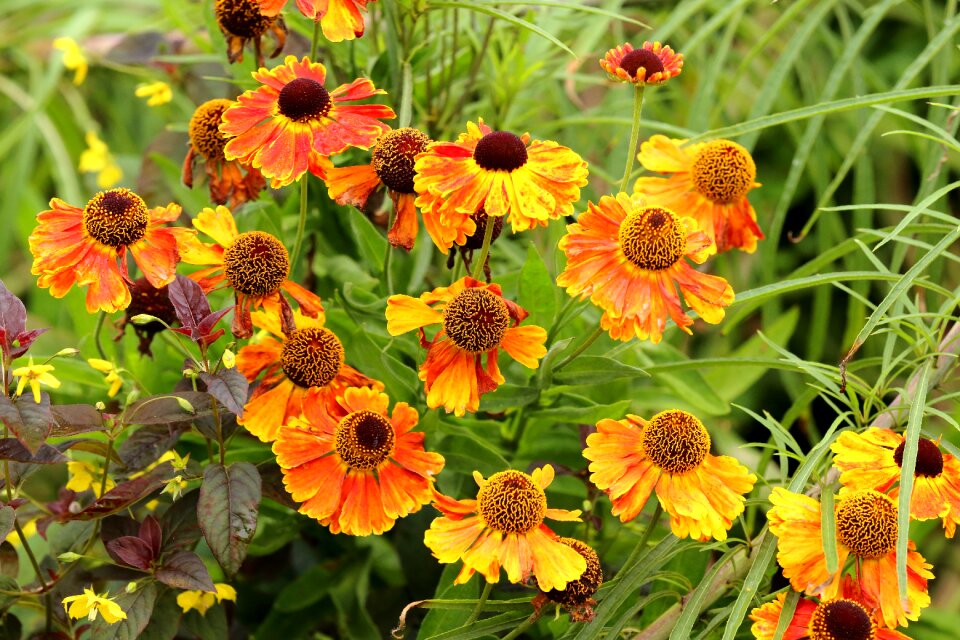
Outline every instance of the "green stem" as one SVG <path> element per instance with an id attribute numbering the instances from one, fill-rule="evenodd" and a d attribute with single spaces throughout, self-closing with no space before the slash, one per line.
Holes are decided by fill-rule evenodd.
<path id="1" fill-rule="evenodd" d="M 320 20 L 315 21 L 311 45 L 311 52 L 310 59 L 312 62 L 316 62 L 316 59 L 318 47 L 320 30 Z"/>
<path id="2" fill-rule="evenodd" d="M 101 310 L 99 313 L 94 333 L 94 340 L 96 348 L 101 359 L 106 360 L 108 359 L 102 346 L 100 338 L 106 316 L 105 312 Z"/>
<path id="3" fill-rule="evenodd" d="M 394 246 L 387 240 L 383 264 L 383 274 L 385 287 L 387 296 L 392 295 L 393 289 L 393 282 L 391 268 L 392 257 Z M 396 215 L 396 212 L 392 212 L 388 218 L 388 229 L 393 227 Z"/>
<path id="4" fill-rule="evenodd" d="M 605 332 L 603 328 L 598 326 L 593 333 L 588 336 L 571 354 L 562 360 L 554 367 L 553 371 L 556 372 L 565 367 L 588 348 Z"/>
<path id="5" fill-rule="evenodd" d="M 658 500 L 655 511 L 641 538 L 622 567 L 621 571 L 625 570 L 632 566 L 635 562 L 646 550 L 647 544 L 663 513 L 663 510 Z"/>
<path id="6" fill-rule="evenodd" d="M 14 526 L 23 547 L 37 576 L 39 582 L 43 590 L 47 590 L 47 584 L 43 578 L 41 569 L 22 529 L 18 520 L 15 519 Z"/>
<path id="7" fill-rule="evenodd" d="M 219 449 L 219 460 L 221 466 L 225 466 L 225 447 L 222 430 L 222 424 L 217 401 L 212 398 L 212 410 L 216 427 Z"/>
<path id="8" fill-rule="evenodd" d="M 304 173 L 300 178 L 300 199 L 299 218 L 294 247 L 291 256 L 291 271 L 296 267 L 305 231 L 308 203 L 308 173 Z"/>
<path id="9" fill-rule="evenodd" d="M 111 457 L 113 453 L 113 441 L 112 437 L 108 437 L 108 446 L 103 471 L 103 476 L 101 482 L 100 490 L 98 498 L 103 496 L 106 491 L 106 489 L 108 478 L 108 474 Z"/>
<path id="10" fill-rule="evenodd" d="M 463 626 L 465 627 L 470 625 L 477 620 L 485 605 L 492 590 L 493 584 L 494 583 L 486 582 L 483 591 L 477 604 L 470 616 L 464 624 Z"/>
<path id="11" fill-rule="evenodd" d="M 635 151 L 639 132 L 639 128 L 643 104 L 644 86 L 640 85 L 635 87 L 634 103 L 631 136 L 628 142 L 628 152 L 625 171 L 621 183 L 619 191 L 629 193 L 627 190 L 636 155 Z"/>
<path id="12" fill-rule="evenodd" d="M 400 108 L 398 122 L 398 128 L 409 127 L 412 119 L 412 90 L 413 82 L 411 65 L 409 60 L 404 60 L 401 69 L 402 79 Z"/>
<path id="13" fill-rule="evenodd" d="M 525 620 L 508 634 L 501 639 L 504 640 L 512 640 L 519 637 L 528 629 L 536 623 L 542 615 L 543 611 L 542 606 L 540 609 L 536 610 Z"/>
<path id="14" fill-rule="evenodd" d="M 479 280 L 483 273 L 485 263 L 490 250 L 490 246 L 492 242 L 493 232 L 495 226 L 492 219 L 488 218 L 486 223 L 482 247 L 478 258 L 473 265 L 472 276 L 475 280 Z"/>

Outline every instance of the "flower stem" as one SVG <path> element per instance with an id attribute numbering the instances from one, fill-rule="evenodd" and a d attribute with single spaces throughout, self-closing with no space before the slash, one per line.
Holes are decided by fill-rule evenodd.
<path id="1" fill-rule="evenodd" d="M 391 270 L 392 253 L 394 248 L 388 239 L 386 246 L 383 267 L 383 271 L 384 283 L 387 297 L 393 294 L 393 282 Z M 388 217 L 388 229 L 391 228 L 394 222 L 395 212 Z"/>
<path id="2" fill-rule="evenodd" d="M 655 511 L 650 520 L 640 540 L 634 548 L 621 569 L 623 571 L 634 565 L 637 560 L 645 553 L 647 545 L 654 529 L 656 528 L 663 513 L 662 507 L 658 500 Z"/>
<path id="3" fill-rule="evenodd" d="M 104 495 L 108 480 L 108 474 L 111 457 L 113 453 L 113 438 L 108 436 L 108 445 L 103 470 L 103 474 L 98 499 Z"/>
<path id="4" fill-rule="evenodd" d="M 477 604 L 470 616 L 464 624 L 463 626 L 465 627 L 470 625 L 477 620 L 485 605 L 492 590 L 493 584 L 494 583 L 486 582 L 483 591 Z"/>
<path id="5" fill-rule="evenodd" d="M 101 359 L 106 360 L 108 359 L 105 353 L 100 340 L 102 330 L 106 316 L 106 312 L 101 310 L 99 313 L 94 333 L 94 340 L 96 348 Z"/>
<path id="6" fill-rule="evenodd" d="M 294 246 L 291 256 L 291 271 L 295 268 L 302 245 L 303 238 L 305 230 L 308 205 L 308 174 L 306 173 L 300 177 L 300 200 L 299 219 Z"/>
<path id="7" fill-rule="evenodd" d="M 311 45 L 311 52 L 310 59 L 312 62 L 316 62 L 316 57 L 318 48 L 320 29 L 320 21 L 316 19 L 314 26 Z"/>
<path id="8" fill-rule="evenodd" d="M 530 616 L 508 634 L 501 639 L 503 640 L 512 640 L 519 637 L 536 622 L 542 616 L 543 608 L 535 610 Z"/>
<path id="9" fill-rule="evenodd" d="M 553 369 L 554 373 L 566 366 L 593 344 L 605 331 L 602 327 L 598 326 L 593 333 L 588 336 L 571 354 L 559 362 Z"/>
<path id="10" fill-rule="evenodd" d="M 472 276 L 475 280 L 479 280 L 483 272 L 492 241 L 493 233 L 495 226 L 492 219 L 488 217 L 485 227 L 483 242 L 480 254 L 473 265 Z"/>
<path id="11" fill-rule="evenodd" d="M 633 168 L 636 155 L 635 151 L 639 132 L 639 128 L 643 104 L 644 86 L 640 85 L 635 87 L 632 127 L 630 138 L 628 142 L 628 152 L 625 171 L 621 183 L 619 192 L 627 192 L 629 181 Z"/>
<path id="12" fill-rule="evenodd" d="M 401 95 L 398 118 L 398 128 L 409 127 L 412 119 L 412 88 L 413 84 L 412 73 L 412 68 L 409 60 L 403 60 L 401 71 L 402 76 Z"/>

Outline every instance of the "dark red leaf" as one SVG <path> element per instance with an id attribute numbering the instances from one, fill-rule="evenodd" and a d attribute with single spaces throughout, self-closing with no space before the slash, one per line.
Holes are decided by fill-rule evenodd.
<path id="1" fill-rule="evenodd" d="M 205 372 L 200 373 L 200 377 L 206 385 L 208 393 L 215 398 L 228 410 L 237 416 L 242 418 L 244 405 L 247 401 L 249 384 L 245 376 L 235 369 L 221 369 L 216 375 Z"/>
<path id="2" fill-rule="evenodd" d="M 129 406 L 123 415 L 123 424 L 172 424 L 190 422 L 198 417 L 212 415 L 211 398 L 209 394 L 203 392 L 183 391 L 159 396 L 152 396 L 138 401 Z M 189 411 L 176 400 L 186 401 L 193 411 Z"/>
<path id="3" fill-rule="evenodd" d="M 0 349 L 3 353 L 7 362 L 24 354 L 36 338 L 48 329 L 26 331 L 26 309 L 22 301 L 5 287 L 4 283 L 0 279 Z"/>
<path id="4" fill-rule="evenodd" d="M 211 311 L 209 302 L 200 285 L 186 276 L 178 275 L 174 281 L 168 285 L 167 292 L 182 327 L 193 330 L 197 329 L 200 323 Z"/>
<path id="5" fill-rule="evenodd" d="M 161 527 L 157 519 L 153 515 L 148 515 L 144 520 L 140 528 L 139 537 L 150 546 L 154 558 L 159 557 L 162 545 L 162 532 Z"/>
<path id="6" fill-rule="evenodd" d="M 163 514 L 160 521 L 163 532 L 164 544 L 164 551 L 174 551 L 192 548 L 202 535 L 197 519 L 197 505 L 200 491 L 192 491 L 183 496 L 169 507 Z"/>
<path id="7" fill-rule="evenodd" d="M 156 460 L 164 453 L 172 448 L 183 433 L 189 430 L 190 426 L 189 421 L 169 424 L 147 424 L 134 431 L 118 448 L 119 455 L 125 468 L 132 471 L 141 470 Z"/>
<path id="8" fill-rule="evenodd" d="M 55 423 L 51 410 L 49 396 L 45 393 L 41 393 L 41 403 L 35 403 L 32 394 L 21 396 L 13 401 L 0 394 L 0 422 L 6 425 L 21 442 L 33 453 L 37 452 L 49 435 Z"/>
<path id="9" fill-rule="evenodd" d="M 10 460 L 18 462 L 36 464 L 61 464 L 70 461 L 58 449 L 52 446 L 44 444 L 33 454 L 16 438 L 2 438 L 0 441 L 0 460 Z"/>
<path id="10" fill-rule="evenodd" d="M 82 520 L 97 519 L 105 515 L 114 513 L 127 508 L 145 498 L 158 489 L 166 484 L 175 474 L 169 463 L 164 463 L 144 475 L 120 484 L 107 492 L 92 504 L 67 519 Z"/>
<path id="11" fill-rule="evenodd" d="M 236 462 L 227 467 L 220 465 L 209 465 L 205 470 L 198 506 L 198 520 L 206 540 L 214 556 L 228 575 L 233 575 L 240 567 L 247 554 L 247 548 L 256 531 L 261 494 L 261 479 L 255 466 L 247 462 Z"/>
<path id="12" fill-rule="evenodd" d="M 9 542 L 5 540 L 0 544 L 0 575 L 4 575 L 16 579 L 19 574 L 19 555 L 16 548 Z"/>
<path id="13" fill-rule="evenodd" d="M 143 570 L 148 570 L 155 558 L 153 551 L 150 545 L 139 537 L 129 536 L 122 536 L 106 543 L 106 548 L 114 555 L 120 559 L 123 564 Z"/>
<path id="14" fill-rule="evenodd" d="M 81 404 L 57 405 L 50 408 L 56 423 L 51 432 L 51 436 L 58 437 L 68 436 L 86 432 L 104 430 L 103 420 L 100 413 L 93 406 Z"/>
<path id="15" fill-rule="evenodd" d="M 14 508 L 8 506 L 0 507 L 0 540 L 5 539 L 13 529 L 16 518 L 16 514 Z"/>
<path id="16" fill-rule="evenodd" d="M 165 559 L 155 575 L 158 580 L 169 586 L 180 589 L 212 592 L 216 591 L 214 584 L 207 570 L 200 557 L 195 552 L 183 550 L 175 552 Z"/>

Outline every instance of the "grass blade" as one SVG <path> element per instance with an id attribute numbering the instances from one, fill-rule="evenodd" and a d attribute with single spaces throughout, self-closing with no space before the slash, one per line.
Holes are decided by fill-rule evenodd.
<path id="1" fill-rule="evenodd" d="M 898 523 L 898 531 L 896 555 L 897 578 L 900 598 L 905 601 L 907 597 L 907 560 L 909 536 L 910 508 L 919 438 L 926 399 L 930 370 L 929 359 L 923 366 L 910 407 L 906 432 L 899 484 Z"/>

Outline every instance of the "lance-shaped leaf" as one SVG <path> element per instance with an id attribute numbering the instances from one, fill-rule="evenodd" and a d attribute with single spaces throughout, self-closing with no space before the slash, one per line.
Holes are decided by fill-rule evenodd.
<path id="1" fill-rule="evenodd" d="M 146 517 L 140 527 L 137 535 L 122 535 L 106 542 L 105 547 L 112 557 L 119 559 L 121 563 L 142 570 L 148 570 L 160 556 L 162 541 L 162 532 L 158 521 L 151 515 Z"/>
<path id="2" fill-rule="evenodd" d="M 0 422 L 6 425 L 31 453 L 36 453 L 48 437 L 55 422 L 50 406 L 50 399 L 46 393 L 41 393 L 41 403 L 34 402 L 32 394 L 28 394 L 20 397 L 15 400 L 10 400 L 0 393 Z"/>
<path id="3" fill-rule="evenodd" d="M 64 437 L 92 431 L 101 431 L 105 429 L 102 416 L 93 406 L 81 404 L 73 404 L 71 405 L 56 405 L 51 408 L 55 423 L 50 435 L 57 437 Z"/>
<path id="4" fill-rule="evenodd" d="M 224 406 L 238 417 L 242 417 L 244 405 L 247 401 L 249 383 L 244 375 L 235 369 L 222 369 L 214 375 L 207 372 L 200 373 L 201 380 L 206 384 L 208 393 L 215 398 Z"/>
<path id="5" fill-rule="evenodd" d="M 127 470 L 131 471 L 143 469 L 156 460 L 175 445 L 183 433 L 189 430 L 189 422 L 177 422 L 179 423 L 150 424 L 144 425 L 132 433 L 118 448 L 119 457 Z"/>
<path id="6" fill-rule="evenodd" d="M 158 580 L 169 586 L 180 589 L 212 592 L 216 591 L 214 584 L 203 562 L 197 554 L 192 551 L 182 550 L 174 553 L 165 558 L 160 568 L 156 571 L 155 575 Z"/>
<path id="7" fill-rule="evenodd" d="M 0 349 L 8 362 L 13 359 L 25 354 L 33 342 L 48 329 L 26 331 L 26 309 L 22 301 L 6 288 L 5 284 L 0 279 Z"/>
<path id="8" fill-rule="evenodd" d="M 14 528 L 16 517 L 16 513 L 13 507 L 7 505 L 0 507 L 0 539 L 5 539 Z"/>
<path id="9" fill-rule="evenodd" d="M 127 618 L 113 624 L 107 623 L 100 615 L 96 618 L 92 625 L 89 637 L 101 640 L 133 640 L 140 637 L 150 620 L 157 598 L 157 584 L 150 582 L 138 588 L 135 592 L 118 596 L 115 600 L 126 613 Z"/>
<path id="10" fill-rule="evenodd" d="M 198 508 L 198 520 L 205 539 L 213 554 L 228 575 L 236 573 L 246 556 L 248 546 L 256 531 L 258 512 L 261 496 L 261 479 L 255 465 L 245 462 L 239 462 L 226 467 L 219 465 L 211 465 L 207 467 L 201 487 Z"/>
<path id="11" fill-rule="evenodd" d="M 9 460 L 17 462 L 33 464 L 61 464 L 70 461 L 58 448 L 45 444 L 41 445 L 35 453 L 31 453 L 17 438 L 0 438 L 0 460 Z"/>
<path id="12" fill-rule="evenodd" d="M 205 392 L 179 391 L 175 393 L 148 397 L 138 401 L 129 406 L 122 416 L 123 424 L 165 424 L 188 423 L 201 416 L 212 416 L 211 396 Z"/>
<path id="13" fill-rule="evenodd" d="M 168 295 L 179 321 L 182 326 L 172 330 L 190 337 L 193 341 L 209 345 L 225 333 L 224 329 L 214 330 L 215 326 L 221 318 L 231 311 L 232 307 L 216 312 L 212 312 L 207 298 L 199 284 L 184 276 L 178 275 L 174 281 L 167 287 Z"/>
<path id="14" fill-rule="evenodd" d="M 199 491 L 192 491 L 185 494 L 165 511 L 159 520 L 163 534 L 163 551 L 167 552 L 192 548 L 202 535 L 197 519 L 197 507 L 199 495 Z"/>
<path id="15" fill-rule="evenodd" d="M 78 513 L 72 515 L 68 519 L 81 520 L 96 519 L 129 507 L 143 499 L 166 484 L 175 474 L 170 463 L 163 463 L 148 473 L 118 485 L 104 494 L 96 501 Z"/>

